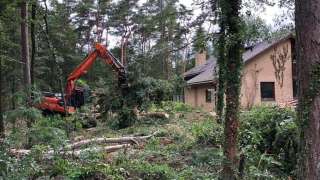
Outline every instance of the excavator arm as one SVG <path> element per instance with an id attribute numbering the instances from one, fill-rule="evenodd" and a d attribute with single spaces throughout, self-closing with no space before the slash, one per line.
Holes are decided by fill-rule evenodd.
<path id="1" fill-rule="evenodd" d="M 96 44 L 95 46 L 95 50 L 89 54 L 85 60 L 68 76 L 67 83 L 65 91 L 66 95 L 66 100 L 68 100 L 72 94 L 74 89 L 75 89 L 75 81 L 81 77 L 83 75 L 90 69 L 97 57 L 99 57 L 107 64 L 111 65 L 114 71 L 118 73 L 119 86 L 126 86 L 126 71 L 123 65 L 113 56 L 111 52 L 106 49 L 106 47 L 100 44 Z"/>

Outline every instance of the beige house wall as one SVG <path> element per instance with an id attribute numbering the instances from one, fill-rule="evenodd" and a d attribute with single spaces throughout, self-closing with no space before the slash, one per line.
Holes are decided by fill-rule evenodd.
<path id="1" fill-rule="evenodd" d="M 194 107 L 199 107 L 205 110 L 206 111 L 213 111 L 214 107 L 215 108 L 214 104 L 215 106 L 214 97 L 211 103 L 210 102 L 206 102 L 206 90 L 208 89 L 212 89 L 214 86 L 210 84 L 205 84 L 207 85 L 200 85 L 190 86 L 186 87 L 184 91 L 185 103 L 186 103 Z"/>
<path id="2" fill-rule="evenodd" d="M 250 60 L 245 64 L 242 73 L 242 82 L 240 100 L 242 108 L 249 108 L 256 105 L 267 104 L 284 103 L 293 99 L 293 91 L 292 68 L 291 44 L 290 40 L 285 40 L 287 41 L 282 42 Z M 215 86 L 207 84 L 208 85 L 197 85 L 189 86 L 185 88 L 185 103 L 189 104 L 195 107 L 200 107 L 207 111 L 212 111 L 214 108 L 215 102 L 209 103 L 206 102 L 206 89 L 211 89 Z M 274 82 L 275 88 L 275 101 L 261 101 L 261 95 L 260 82 Z M 276 57 L 277 61 L 273 61 L 271 57 Z"/>
<path id="3" fill-rule="evenodd" d="M 249 108 L 255 105 L 275 103 L 280 104 L 289 101 L 293 99 L 293 91 L 292 68 L 291 43 L 289 39 L 268 50 L 248 62 L 244 67 L 242 74 L 242 83 L 240 101 L 241 99 L 241 106 L 244 108 Z M 261 96 L 261 90 L 260 83 L 262 82 L 274 82 L 275 88 L 275 101 L 262 101 Z M 276 57 L 275 65 L 271 57 Z"/>

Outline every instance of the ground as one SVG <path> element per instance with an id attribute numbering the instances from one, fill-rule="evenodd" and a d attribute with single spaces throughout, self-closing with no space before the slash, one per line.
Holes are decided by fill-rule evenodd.
<path id="1" fill-rule="evenodd" d="M 222 155 L 222 150 L 220 146 L 221 132 L 222 129 L 216 124 L 214 118 L 210 114 L 197 109 L 193 109 L 184 105 L 183 113 L 179 112 L 179 107 L 167 111 L 170 115 L 169 119 L 142 119 L 132 127 L 119 130 L 112 130 L 104 123 L 95 128 L 87 130 L 82 130 L 73 134 L 71 139 L 85 139 L 95 137 L 114 137 L 125 136 L 135 134 L 146 135 L 158 132 L 156 136 L 148 140 L 145 144 L 137 145 L 132 148 L 108 154 L 104 153 L 98 155 L 96 162 L 99 166 L 110 168 L 112 172 L 107 173 L 111 178 L 122 179 L 174 179 L 178 178 L 183 179 L 195 179 L 199 178 L 203 179 L 207 178 L 214 179 L 221 170 L 220 166 Z M 104 179 L 103 173 L 98 172 L 90 172 L 88 176 Z M 216 135 L 213 128 L 217 128 Z"/>

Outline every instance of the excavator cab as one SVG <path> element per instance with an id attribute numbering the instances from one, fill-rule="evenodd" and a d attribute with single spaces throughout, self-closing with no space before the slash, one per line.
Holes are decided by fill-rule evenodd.
<path id="1" fill-rule="evenodd" d="M 91 91 L 89 87 L 87 86 L 85 87 L 75 87 L 75 88 L 72 92 L 72 93 L 69 99 L 68 100 L 67 104 L 68 106 L 72 106 L 76 108 L 80 108 L 82 106 L 87 102 L 88 102 L 90 97 Z"/>

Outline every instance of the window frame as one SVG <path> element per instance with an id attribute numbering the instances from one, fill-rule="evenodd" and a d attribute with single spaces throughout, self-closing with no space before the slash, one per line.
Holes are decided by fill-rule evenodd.
<path id="1" fill-rule="evenodd" d="M 274 101 L 276 100 L 275 87 L 275 82 L 269 81 L 263 81 L 265 82 L 260 82 L 260 95 L 261 101 Z M 262 96 L 266 93 L 263 93 L 263 87 L 266 87 L 262 85 L 264 84 L 272 84 L 272 93 L 273 97 L 264 97 Z"/>
<path id="2" fill-rule="evenodd" d="M 205 92 L 205 97 L 206 103 L 212 103 L 214 99 L 214 89 L 212 88 L 207 88 Z M 210 100 L 209 98 L 210 96 Z"/>

